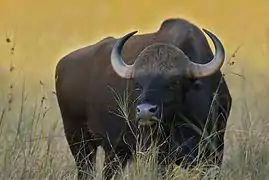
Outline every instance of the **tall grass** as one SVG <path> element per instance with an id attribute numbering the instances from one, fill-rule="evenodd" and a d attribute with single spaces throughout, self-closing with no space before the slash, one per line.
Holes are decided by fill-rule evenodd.
<path id="1" fill-rule="evenodd" d="M 11 83 L 2 94 L 0 108 L 0 179 L 6 180 L 13 179 L 76 179 L 77 170 L 64 136 L 61 119 L 59 115 L 58 108 L 54 94 L 49 90 L 45 88 L 43 83 L 40 83 L 41 91 L 38 96 L 27 93 L 27 85 L 24 81 L 21 83 Z M 171 166 L 172 170 L 164 174 L 160 173 L 156 161 L 156 149 L 150 149 L 145 152 L 136 154 L 134 160 L 125 167 L 120 175 L 121 179 L 129 180 L 174 179 L 214 179 L 217 173 L 217 179 L 226 180 L 241 179 L 246 180 L 268 179 L 269 175 L 269 151 L 267 131 L 268 123 L 268 110 L 267 84 L 257 92 L 247 77 L 247 72 L 241 77 L 237 77 L 230 75 L 226 78 L 231 81 L 231 85 L 234 80 L 234 88 L 231 88 L 233 99 L 233 106 L 227 129 L 225 144 L 225 154 L 223 167 L 220 169 L 213 167 L 206 171 L 201 168 L 202 164 L 191 170 L 184 170 L 177 166 Z M 93 175 L 97 180 L 102 178 L 103 161 L 104 153 L 100 148 L 97 157 L 97 163 Z M 126 104 L 118 99 L 119 103 L 123 106 Z M 120 111 L 126 110 L 124 107 Z"/>

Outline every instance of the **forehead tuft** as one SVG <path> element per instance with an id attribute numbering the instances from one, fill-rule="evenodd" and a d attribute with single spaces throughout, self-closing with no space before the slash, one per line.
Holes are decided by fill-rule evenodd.
<path id="1" fill-rule="evenodd" d="M 169 71 L 172 71 L 176 69 L 179 70 L 183 68 L 185 63 L 186 63 L 187 57 L 180 49 L 173 45 L 171 45 L 163 43 L 156 43 L 154 44 L 149 46 L 144 49 L 139 55 L 136 60 L 134 65 L 135 71 L 134 76 L 145 75 L 149 74 L 152 75 L 165 75 L 169 73 Z"/>

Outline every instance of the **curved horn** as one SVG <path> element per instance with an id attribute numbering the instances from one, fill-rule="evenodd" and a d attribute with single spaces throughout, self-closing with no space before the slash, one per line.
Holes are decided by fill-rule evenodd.
<path id="1" fill-rule="evenodd" d="M 220 69 L 224 62 L 225 56 L 225 51 L 223 46 L 221 42 L 214 34 L 209 31 L 205 29 L 202 30 L 210 37 L 211 41 L 212 40 L 215 47 L 215 55 L 213 59 L 209 62 L 205 64 L 193 63 L 195 62 L 189 61 L 188 70 L 187 74 L 193 77 L 203 77 L 208 76 Z"/>
<path id="2" fill-rule="evenodd" d="M 114 70 L 120 77 L 129 79 L 132 78 L 133 70 L 133 65 L 127 65 L 124 61 L 122 57 L 122 52 L 121 54 L 124 45 L 127 40 L 136 33 L 137 33 L 137 31 L 133 31 L 133 32 L 127 34 L 118 40 L 113 47 L 111 54 L 111 63 Z"/>

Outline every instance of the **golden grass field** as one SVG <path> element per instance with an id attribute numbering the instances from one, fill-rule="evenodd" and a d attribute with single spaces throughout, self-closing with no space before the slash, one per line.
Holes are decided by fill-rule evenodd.
<path id="1" fill-rule="evenodd" d="M 76 167 L 63 133 L 61 118 L 54 93 L 54 68 L 60 57 L 77 48 L 93 43 L 106 36 L 113 36 L 118 37 L 132 30 L 137 30 L 142 33 L 156 30 L 164 19 L 171 17 L 178 17 L 185 18 L 195 23 L 200 27 L 211 30 L 222 40 L 227 52 L 227 61 L 222 70 L 230 88 L 233 99 L 233 106 L 227 129 L 225 143 L 225 163 L 218 179 L 237 180 L 250 180 L 269 179 L 269 152 L 268 135 L 269 99 L 267 90 L 269 86 L 267 70 L 269 66 L 269 5 L 269 1 L 265 0 L 254 1 L 230 0 L 218 2 L 211 0 L 201 1 L 197 0 L 187 1 L 172 0 L 168 2 L 162 0 L 129 2 L 120 0 L 102 1 L 90 1 L 82 0 L 74 1 L 64 0 L 54 1 L 50 0 L 39 2 L 31 0 L 17 1 L 13 0 L 0 0 L 0 179 L 6 180 L 11 179 L 76 179 Z M 121 178 L 127 180 L 134 179 L 160 179 L 154 159 L 154 152 L 147 156 L 138 156 L 137 160 L 125 169 Z M 194 171 L 184 171 L 176 167 L 163 179 L 200 179 L 199 175 L 205 174 L 204 179 L 213 179 L 216 168 L 204 173 L 198 166 Z M 97 170 L 93 174 L 97 180 L 101 178 L 102 163 L 98 163 Z M 235 62 L 232 66 L 227 62 Z M 102 154 L 98 158 L 102 158 Z"/>

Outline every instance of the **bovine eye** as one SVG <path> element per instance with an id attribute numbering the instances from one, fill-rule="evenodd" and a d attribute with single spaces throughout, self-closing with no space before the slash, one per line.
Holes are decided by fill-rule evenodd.
<path id="1" fill-rule="evenodd" d="M 135 83 L 135 91 L 141 91 L 143 89 L 141 85 L 137 83 Z"/>
<path id="2" fill-rule="evenodd" d="M 168 89 L 171 90 L 175 89 L 176 88 L 177 88 L 180 83 L 180 81 L 175 81 L 173 82 L 168 85 Z"/>
<path id="3" fill-rule="evenodd" d="M 142 91 L 142 88 L 135 88 L 135 91 L 138 92 Z"/>

